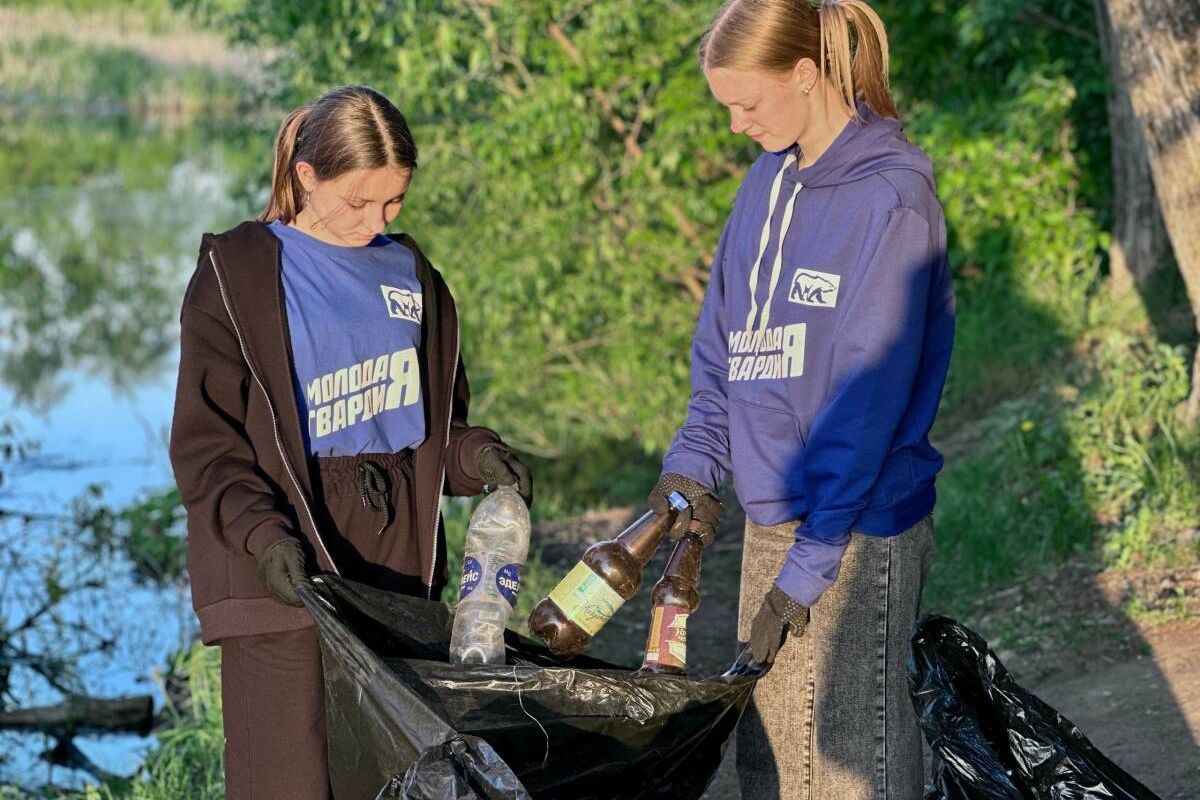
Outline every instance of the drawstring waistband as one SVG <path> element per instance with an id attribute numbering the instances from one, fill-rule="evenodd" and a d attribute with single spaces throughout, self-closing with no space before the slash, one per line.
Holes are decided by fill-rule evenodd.
<path id="1" fill-rule="evenodd" d="M 412 479 L 414 450 L 407 449 L 394 453 L 376 453 L 347 456 L 323 456 L 315 459 L 324 502 L 330 502 L 337 498 L 357 497 L 364 507 L 370 511 L 383 516 L 382 524 L 377 532 L 379 536 L 395 521 L 396 511 L 392 495 L 398 486 L 403 486 Z"/>
<path id="2" fill-rule="evenodd" d="M 381 535 L 393 520 L 394 512 L 390 499 L 390 484 L 386 471 L 376 462 L 369 459 L 358 464 L 357 470 L 358 488 L 359 496 L 364 506 L 378 513 L 384 513 L 384 521 L 376 535 Z"/>

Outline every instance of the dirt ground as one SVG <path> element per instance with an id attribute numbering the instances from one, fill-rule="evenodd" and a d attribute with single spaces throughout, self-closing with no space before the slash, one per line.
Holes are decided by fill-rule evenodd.
<path id="1" fill-rule="evenodd" d="M 990 595 L 960 621 L 983 635 L 1019 683 L 1074 722 L 1099 750 L 1165 800 L 1200 798 L 1200 597 L 1200 574 L 1148 573 L 1099 574 L 1078 559 L 1061 568 Z M 705 552 L 701 580 L 702 604 L 689 623 L 689 672 L 700 675 L 720 674 L 729 664 L 736 648 L 737 597 L 741 554 L 741 513 L 729 513 L 715 544 Z M 665 544 L 645 572 L 643 591 L 593 641 L 590 654 L 632 667 L 640 663 L 649 615 L 648 591 L 664 566 L 671 547 Z M 613 535 L 641 509 L 610 509 L 569 522 L 539 525 L 534 540 L 542 542 L 542 557 L 567 569 L 590 543 Z M 704 800 L 740 800 L 733 765 L 736 742 L 732 742 Z M 1175 621 L 1134 623 L 1119 609 L 1133 596 L 1152 612 L 1146 619 L 1176 617 Z"/>

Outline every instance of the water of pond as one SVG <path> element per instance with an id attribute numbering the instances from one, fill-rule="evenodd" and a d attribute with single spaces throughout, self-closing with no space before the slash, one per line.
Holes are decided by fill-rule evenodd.
<path id="1" fill-rule="evenodd" d="M 175 382 L 178 307 L 204 230 L 221 230 L 252 213 L 264 183 L 269 135 L 233 124 L 165 125 L 130 119 L 37 119 L 0 116 L 0 239 L 0 422 L 14 428 L 9 440 L 34 444 L 28 455 L 0 464 L 0 547 L 7 561 L 0 587 L 0 628 L 12 629 L 47 590 L 36 566 L 57 558 L 67 565 L 65 583 L 74 575 L 101 577 L 103 585 L 63 604 L 62 617 L 89 630 L 114 632 L 107 652 L 80 662 L 81 688 L 95 697 L 157 692 L 152 677 L 170 652 L 189 642 L 196 632 L 185 587 L 149 587 L 135 580 L 128 561 L 116 556 L 100 564 L 71 548 L 71 503 L 92 486 L 100 486 L 98 502 L 118 508 L 172 487 L 166 449 Z M 0 782 L 77 784 L 82 775 L 59 768 L 50 773 L 36 754 L 48 745 L 42 737 L 0 733 Z M 134 770 L 151 741 L 126 736 L 78 739 L 79 747 L 102 768 L 124 775 Z M 8 687 L 23 703 L 54 702 L 60 697 L 45 681 L 14 669 Z M 51 651 L 59 645 L 40 632 L 26 646 Z"/>

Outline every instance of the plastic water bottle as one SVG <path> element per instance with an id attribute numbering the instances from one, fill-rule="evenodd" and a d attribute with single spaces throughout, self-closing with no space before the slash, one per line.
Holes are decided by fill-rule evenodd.
<path id="1" fill-rule="evenodd" d="M 505 664 L 504 631 L 515 604 L 520 584 L 520 573 L 528 552 L 531 526 L 528 508 L 512 486 L 500 486 L 482 501 L 472 515 L 465 545 L 459 600 L 455 616 L 450 647 L 451 663 L 486 664 Z"/>

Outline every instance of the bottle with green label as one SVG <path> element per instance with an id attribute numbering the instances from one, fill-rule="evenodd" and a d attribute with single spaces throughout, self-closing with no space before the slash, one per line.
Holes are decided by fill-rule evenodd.
<path id="1" fill-rule="evenodd" d="M 535 607 L 529 619 L 530 631 L 544 639 L 553 654 L 567 657 L 581 654 L 586 649 L 592 638 L 626 601 L 636 595 L 641 586 L 644 568 L 675 521 L 676 513 L 688 505 L 683 496 L 676 492 L 669 496 L 671 511 L 661 516 L 647 512 L 614 539 L 593 544 L 584 554 L 581 560 L 550 594 Z"/>

